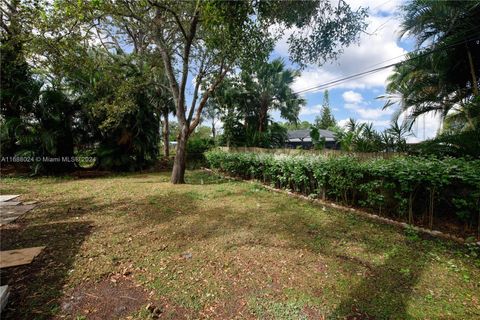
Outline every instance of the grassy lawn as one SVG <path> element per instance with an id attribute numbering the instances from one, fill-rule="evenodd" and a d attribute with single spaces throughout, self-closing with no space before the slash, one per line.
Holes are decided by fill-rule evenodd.
<path id="1" fill-rule="evenodd" d="M 145 307 L 150 302 L 159 307 L 162 319 L 193 319 L 202 318 L 225 319 L 320 319 L 324 318 L 377 319 L 480 319 L 480 262 L 468 256 L 468 251 L 448 242 L 423 238 L 416 234 L 367 220 L 348 213 L 315 205 L 280 194 L 270 192 L 255 184 L 222 180 L 199 171 L 188 172 L 187 185 L 172 186 L 169 182 L 169 173 L 137 174 L 89 179 L 57 178 L 2 178 L 1 193 L 21 193 L 23 200 L 39 200 L 40 205 L 15 224 L 2 227 L 1 238 L 2 250 L 32 246 L 47 245 L 45 252 L 31 266 L 2 270 L 2 281 L 12 284 L 11 302 L 4 317 L 13 319 L 58 318 L 88 319 L 98 317 L 92 305 L 68 309 L 68 297 L 80 295 L 101 299 L 98 287 L 102 284 L 113 298 L 124 282 L 130 286 L 127 292 L 137 290 L 135 310 L 115 310 L 108 314 L 113 318 L 118 317 L 140 319 L 152 317 Z"/>

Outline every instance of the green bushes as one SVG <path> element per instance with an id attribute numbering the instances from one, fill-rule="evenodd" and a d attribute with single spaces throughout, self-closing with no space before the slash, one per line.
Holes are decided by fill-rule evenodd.
<path id="1" fill-rule="evenodd" d="M 381 215 L 407 221 L 412 224 L 441 227 L 447 222 L 454 221 L 468 233 L 473 233 L 476 225 L 478 233 L 480 214 L 480 161 L 448 158 L 440 160 L 435 158 L 401 157 L 390 159 L 374 159 L 361 162 L 353 156 L 347 156 L 332 158 L 317 156 L 293 156 L 246 153 L 231 153 L 215 150 L 205 154 L 210 167 L 221 170 L 245 179 L 259 179 L 275 187 L 289 189 L 313 197 L 337 201 L 347 205 L 360 206 Z"/>
<path id="2" fill-rule="evenodd" d="M 187 144 L 186 149 L 187 147 L 187 153 L 194 156 L 200 156 L 209 149 L 213 147 L 215 144 L 214 139 L 210 138 L 191 137 L 188 141 Z"/>

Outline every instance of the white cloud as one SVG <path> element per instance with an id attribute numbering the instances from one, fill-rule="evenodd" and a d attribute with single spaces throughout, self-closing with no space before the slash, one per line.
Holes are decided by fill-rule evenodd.
<path id="1" fill-rule="evenodd" d="M 338 126 L 344 128 L 346 128 L 346 126 L 349 121 L 349 119 L 342 119 L 338 121 L 337 122 Z"/>
<path id="2" fill-rule="evenodd" d="M 321 104 L 317 104 L 309 107 L 307 106 L 302 107 L 299 114 L 300 115 L 306 116 L 307 115 L 319 115 L 321 111 L 322 107 L 322 105 Z"/>
<path id="3" fill-rule="evenodd" d="M 382 131 L 387 127 L 390 125 L 390 120 L 386 120 L 370 119 L 366 118 L 368 119 L 359 119 L 355 121 L 358 123 L 372 123 L 375 129 L 381 131 Z M 346 128 L 346 126 L 349 121 L 349 119 L 343 119 L 337 122 L 340 127 Z"/>
<path id="4" fill-rule="evenodd" d="M 345 0 L 354 10 L 358 7 L 368 7 L 370 14 L 375 14 L 377 15 L 383 13 L 391 13 L 396 11 L 398 7 L 403 1 L 399 0 L 389 0 L 391 1 L 386 0 L 382 1 L 383 0 Z"/>
<path id="5" fill-rule="evenodd" d="M 359 107 L 358 104 L 346 103 L 345 102 L 344 107 L 345 109 L 354 110 L 358 108 Z"/>
<path id="6" fill-rule="evenodd" d="M 400 21 L 394 14 L 394 9 L 399 5 L 400 1 L 395 0 L 379 5 L 379 1 L 367 0 L 356 1 L 351 0 L 350 3 L 354 9 L 360 5 L 365 6 L 369 6 L 371 15 L 367 20 L 369 25 L 366 32 L 361 35 L 359 45 L 353 45 L 345 49 L 343 53 L 338 60 L 328 63 L 321 67 L 312 66 L 304 70 L 301 75 L 292 86 L 293 90 L 298 91 L 306 89 L 364 71 L 401 61 L 406 51 L 397 44 Z M 388 68 L 378 72 L 346 81 L 336 85 L 336 88 L 354 89 L 359 88 L 372 88 L 384 86 L 387 78 L 391 73 L 392 69 Z M 285 35 L 277 44 L 275 51 L 280 55 L 288 57 L 288 45 L 286 40 L 293 30 L 289 30 Z"/>
<path id="7" fill-rule="evenodd" d="M 359 119 L 358 122 L 361 123 L 372 123 L 375 128 L 376 129 L 381 131 L 390 125 L 391 121 L 389 120 L 385 120 L 367 119 Z"/>
<path id="8" fill-rule="evenodd" d="M 393 114 L 394 110 L 392 109 L 383 110 L 382 108 L 368 108 L 368 105 L 364 104 L 365 105 L 351 104 L 346 104 L 344 105 L 345 109 L 351 110 L 357 114 L 362 118 L 374 119 L 378 119 L 383 117 L 385 116 L 389 116 Z"/>
<path id="9" fill-rule="evenodd" d="M 392 111 L 387 110 L 383 110 L 379 108 L 359 108 L 355 110 L 360 116 L 360 117 L 370 119 L 378 119 L 383 117 L 392 113 Z"/>
<path id="10" fill-rule="evenodd" d="M 342 96 L 345 102 L 353 104 L 355 104 L 359 103 L 363 101 L 363 98 L 361 94 L 357 92 L 351 90 L 343 93 Z"/>
<path id="11" fill-rule="evenodd" d="M 411 129 L 412 136 L 407 137 L 407 141 L 413 143 L 422 141 L 427 139 L 434 138 L 437 134 L 440 128 L 441 124 L 441 118 L 439 114 L 429 113 L 418 117 Z M 399 119 L 400 121 L 403 120 L 402 115 Z"/>
<path id="12" fill-rule="evenodd" d="M 346 91 L 342 94 L 342 98 L 343 98 L 345 102 L 344 107 L 346 109 L 351 110 L 360 116 L 360 118 L 367 119 L 372 119 L 375 121 L 385 116 L 389 116 L 393 113 L 393 109 L 382 110 L 381 108 L 369 108 L 368 103 L 364 102 L 363 96 L 359 93 L 351 90 L 350 91 Z"/>

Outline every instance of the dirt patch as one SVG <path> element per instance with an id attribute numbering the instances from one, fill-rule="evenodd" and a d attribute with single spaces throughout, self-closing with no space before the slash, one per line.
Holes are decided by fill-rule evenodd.
<path id="1" fill-rule="evenodd" d="M 68 295 L 64 299 L 61 304 L 61 312 L 65 315 L 76 317 L 82 315 L 90 319 L 96 319 L 100 320 L 111 319 L 116 319 L 139 311 L 149 303 L 149 295 L 143 288 L 136 285 L 130 279 L 120 279 L 112 281 L 112 279 L 107 279 L 97 283 L 88 283 L 78 286 Z"/>

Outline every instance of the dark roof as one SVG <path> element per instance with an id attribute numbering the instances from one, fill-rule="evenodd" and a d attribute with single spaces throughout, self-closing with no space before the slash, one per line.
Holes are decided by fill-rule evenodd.
<path id="1" fill-rule="evenodd" d="M 328 138 L 335 139 L 335 134 L 334 132 L 329 130 L 319 129 L 320 136 L 321 136 L 328 139 Z"/>
<path id="2" fill-rule="evenodd" d="M 287 133 L 288 139 L 303 139 L 309 137 L 310 137 L 310 131 L 309 129 L 306 129 L 302 130 L 296 130 L 288 131 Z"/>
<path id="3" fill-rule="evenodd" d="M 288 140 L 295 139 L 299 139 L 304 140 L 302 139 L 310 138 L 310 129 L 304 129 L 300 130 L 292 130 L 287 132 Z M 319 129 L 319 133 L 321 137 L 323 137 L 327 140 L 335 140 L 335 133 L 329 130 Z"/>

